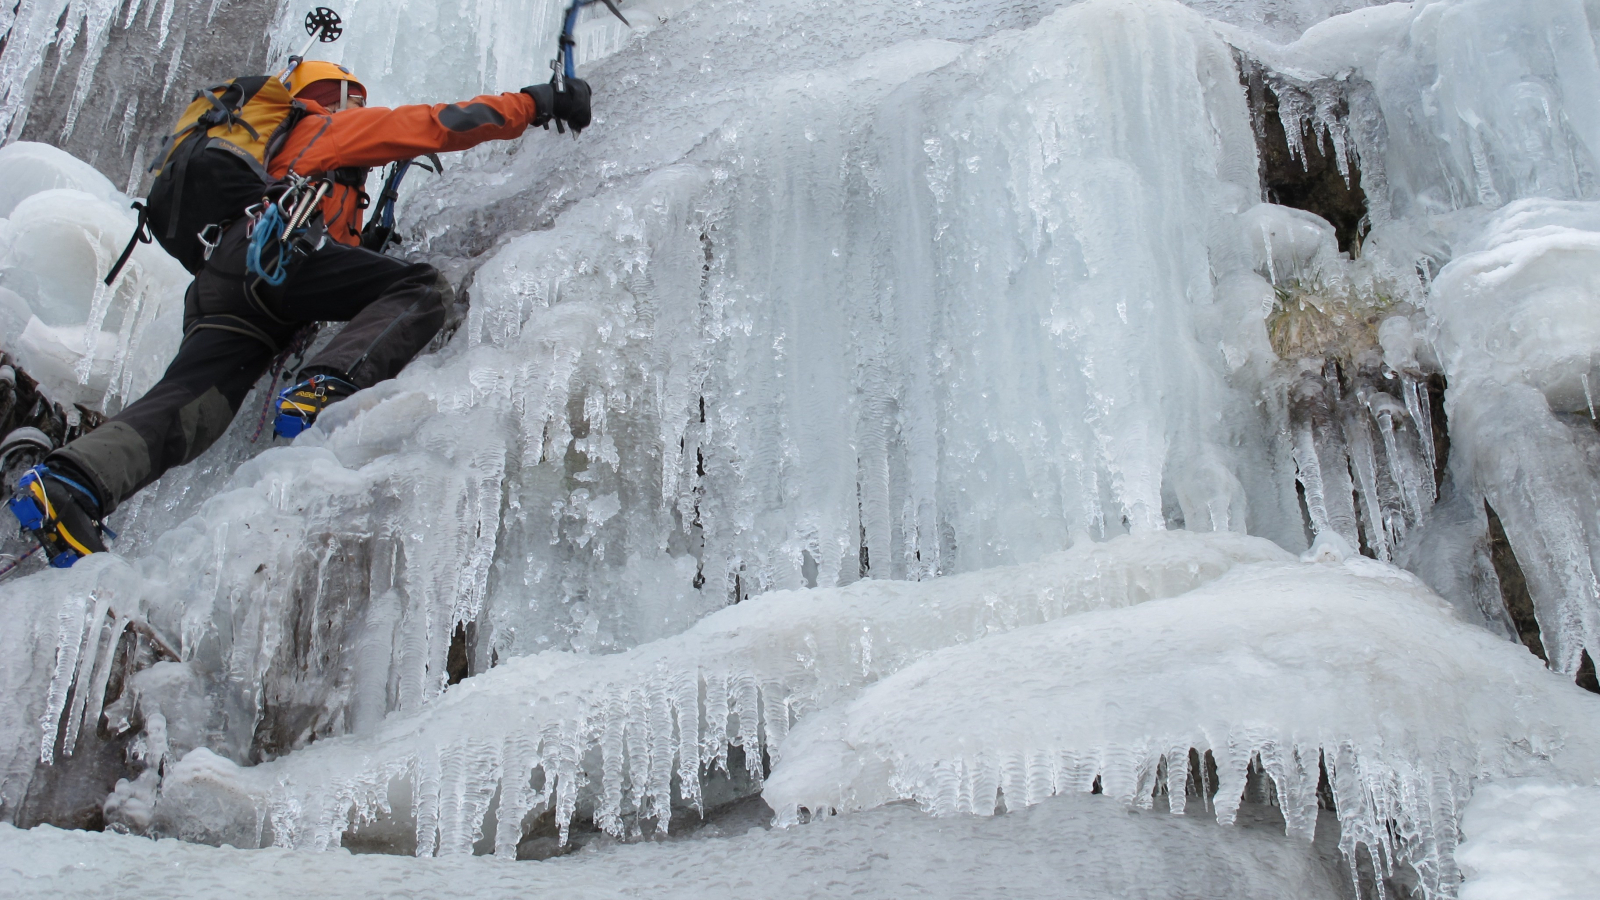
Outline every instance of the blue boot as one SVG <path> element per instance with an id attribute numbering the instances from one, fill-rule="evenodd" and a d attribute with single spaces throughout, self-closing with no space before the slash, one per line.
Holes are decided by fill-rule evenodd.
<path id="1" fill-rule="evenodd" d="M 71 567 L 80 557 L 107 550 L 101 535 L 116 536 L 99 521 L 99 503 L 93 491 L 41 464 L 28 469 L 18 481 L 16 492 L 7 504 L 23 527 L 34 535 L 43 547 L 52 566 L 59 568 Z"/>
<path id="2" fill-rule="evenodd" d="M 330 405 L 355 393 L 359 388 L 345 380 L 331 375 L 318 374 L 279 393 L 278 411 L 274 424 L 274 432 L 278 437 L 293 438 L 311 426 L 319 414 Z"/>

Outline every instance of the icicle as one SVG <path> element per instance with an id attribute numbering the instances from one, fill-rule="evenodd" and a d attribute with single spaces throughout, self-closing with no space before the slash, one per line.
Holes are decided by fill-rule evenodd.
<path id="1" fill-rule="evenodd" d="M 1402 393 L 1406 406 L 1416 430 L 1422 450 L 1426 471 L 1430 476 L 1437 468 L 1431 416 L 1431 406 L 1427 393 L 1426 382 L 1409 374 L 1404 372 L 1398 373 L 1402 386 Z"/>
<path id="2" fill-rule="evenodd" d="M 532 792 L 530 784 L 534 772 L 541 764 L 533 736 L 518 732 L 508 736 L 501 752 L 504 763 L 503 775 L 499 783 L 500 795 L 496 821 L 494 855 L 502 859 L 515 859 L 518 845 L 522 835 L 522 822 L 538 803 L 539 797 Z"/>
<path id="3" fill-rule="evenodd" d="M 41 722 L 42 734 L 40 761 L 47 765 L 54 763 L 54 749 L 62 716 L 69 712 L 66 708 L 68 697 L 77 675 L 86 632 L 90 623 L 86 619 L 89 597 L 81 594 L 73 594 L 65 601 L 57 612 L 58 630 L 56 660 Z"/>
<path id="4" fill-rule="evenodd" d="M 646 689 L 645 701 L 648 709 L 640 715 L 649 725 L 639 757 L 648 761 L 647 778 L 637 782 L 635 789 L 639 797 L 648 799 L 648 805 L 641 801 L 640 806 L 641 816 L 648 815 L 655 817 L 656 834 L 664 836 L 668 833 L 672 817 L 671 809 L 673 764 L 677 746 L 673 740 L 674 720 L 672 705 L 674 698 L 669 676 L 665 672 L 659 671 Z"/>
<path id="5" fill-rule="evenodd" d="M 93 698 L 93 686 L 103 664 L 109 676 L 110 661 L 107 657 L 114 655 L 116 640 L 112 637 L 110 650 L 102 649 L 107 616 L 110 612 L 110 598 L 95 591 L 95 605 L 84 630 L 79 658 L 79 666 L 71 708 L 63 737 L 63 756 L 71 756 L 85 724 L 85 717 L 90 705 L 98 710 L 102 699 Z"/>
<path id="6" fill-rule="evenodd" d="M 1351 478 L 1345 437 L 1335 415 L 1335 406 L 1329 395 L 1336 395 L 1337 384 L 1319 375 L 1312 364 L 1291 393 L 1291 418 L 1295 432 L 1294 455 L 1298 478 L 1305 491 L 1305 500 L 1314 533 L 1335 532 L 1353 547 L 1360 545 L 1355 521 L 1354 488 Z"/>
<path id="7" fill-rule="evenodd" d="M 1367 543 L 1378 559 L 1387 562 L 1392 559 L 1394 550 L 1386 524 L 1380 500 L 1379 480 L 1370 417 L 1364 407 L 1357 404 L 1348 404 L 1344 421 L 1349 442 L 1351 464 L 1361 502 L 1361 512 L 1366 526 L 1364 530 Z"/>
<path id="8" fill-rule="evenodd" d="M 626 759 L 624 738 L 627 725 L 625 699 L 616 693 L 612 693 L 602 701 L 602 713 L 597 723 L 598 737 L 597 748 L 601 756 L 600 791 L 594 814 L 595 824 L 606 832 L 616 835 L 623 834 L 622 812 L 623 790 L 623 775 Z"/>
<path id="9" fill-rule="evenodd" d="M 118 615 L 108 606 L 107 610 L 111 623 L 104 646 L 99 649 L 88 688 L 87 704 L 84 709 L 84 716 L 78 728 L 80 738 L 92 738 L 98 730 L 106 692 L 121 639 L 131 622 L 129 617 Z M 67 755 L 73 751 L 64 748 Z"/>
<path id="10" fill-rule="evenodd" d="M 482 838 L 485 816 L 504 775 L 499 748 L 486 742 L 469 740 L 463 746 L 444 753 L 441 767 L 441 793 L 439 811 L 438 853 L 470 854 L 475 843 Z"/>
<path id="11" fill-rule="evenodd" d="M 1368 405 L 1377 421 L 1384 445 L 1387 459 L 1394 472 L 1395 481 L 1400 488 L 1407 525 L 1420 521 L 1425 510 L 1423 495 L 1425 490 L 1430 503 L 1432 498 L 1431 476 L 1428 487 L 1424 487 L 1421 476 L 1409 454 L 1402 451 L 1396 432 L 1394 419 L 1397 414 L 1406 412 L 1405 408 L 1389 394 L 1378 392 L 1368 398 Z"/>
<path id="12" fill-rule="evenodd" d="M 439 750 L 435 747 L 421 748 L 416 758 L 413 774 L 413 802 L 416 843 L 415 856 L 434 856 L 439 836 L 440 792 L 443 775 Z"/>
<path id="13" fill-rule="evenodd" d="M 700 786 L 702 765 L 700 679 L 697 671 L 676 673 L 672 707 L 678 737 L 677 750 L 679 784 L 684 799 L 697 813 L 704 814 L 703 797 Z"/>

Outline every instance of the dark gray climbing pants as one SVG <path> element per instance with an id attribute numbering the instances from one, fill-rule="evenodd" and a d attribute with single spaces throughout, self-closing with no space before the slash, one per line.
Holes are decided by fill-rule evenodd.
<path id="1" fill-rule="evenodd" d="M 345 321 L 350 323 L 301 370 L 302 374 L 332 373 L 364 388 L 395 376 L 436 335 L 444 320 L 448 285 L 431 265 L 414 264 L 330 241 L 299 263 L 281 287 L 252 290 L 245 266 L 246 236 L 243 222 L 231 227 L 188 290 L 185 301 L 184 340 L 162 379 L 149 392 L 96 429 L 52 453 L 47 462 L 81 474 L 98 492 L 106 514 L 172 467 L 193 461 L 224 433 L 249 391 L 301 326 L 314 321 Z"/>

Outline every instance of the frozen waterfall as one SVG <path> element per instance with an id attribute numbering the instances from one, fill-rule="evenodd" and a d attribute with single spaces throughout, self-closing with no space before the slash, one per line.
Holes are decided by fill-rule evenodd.
<path id="1" fill-rule="evenodd" d="M 1530 832 L 1599 857 L 1600 714 L 1592 657 L 1600 651 L 1600 91 L 1600 17 L 1581 0 L 1191 0 L 804 2 L 797 0 L 640 0 L 624 4 L 632 29 L 593 9 L 577 30 L 579 67 L 596 88 L 596 122 L 576 140 L 550 132 L 454 155 L 442 175 L 412 174 L 399 203 L 403 252 L 445 271 L 464 299 L 442 338 L 399 376 L 338 404 L 289 446 L 261 434 L 277 371 L 262 380 L 221 442 L 118 509 L 113 553 L 0 580 L 0 820 L 0 862 L 39 896 L 111 881 L 157 892 L 281 894 L 315 879 L 357 896 L 373 878 L 494 896 L 551 888 L 617 894 L 757 893 L 731 872 L 755 864 L 797 894 L 835 878 L 840 891 L 977 896 L 1045 857 L 1063 868 L 1034 892 L 1070 896 L 1499 898 L 1528 875 Z M 156 380 L 177 344 L 186 273 L 149 245 L 109 288 L 98 280 L 127 238 L 152 138 L 195 86 L 279 62 L 296 44 L 300 7 L 274 2 L 20 0 L 0 23 L 0 428 L 34 424 L 59 438 L 115 412 Z M 441 102 L 544 79 L 562 6 L 549 0 L 356 0 L 330 56 L 362 73 L 376 103 Z M 1543 897 L 1593 884 L 1581 864 L 1540 871 Z M 334 851 L 443 856 L 433 864 Z M 205 884 L 166 881 L 180 868 L 206 870 Z"/>

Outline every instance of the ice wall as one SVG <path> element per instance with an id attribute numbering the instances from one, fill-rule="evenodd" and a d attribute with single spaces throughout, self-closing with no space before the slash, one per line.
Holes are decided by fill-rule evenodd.
<path id="1" fill-rule="evenodd" d="M 770 741 L 815 685 L 786 667 L 825 635 L 846 669 L 859 663 L 849 616 L 798 625 L 780 643 L 743 648 L 744 669 L 704 668 L 690 628 L 734 600 L 747 617 L 800 589 L 896 593 L 890 579 L 1007 579 L 998 568 L 1128 533 L 1154 540 L 1168 528 L 1260 534 L 1288 548 L 1359 546 L 1422 571 L 1474 621 L 1507 631 L 1482 546 L 1485 497 L 1499 514 L 1530 582 L 1554 668 L 1570 673 L 1594 635 L 1592 421 L 1585 312 L 1592 190 L 1582 5 L 1439 2 L 1392 6 L 1325 23 L 1291 46 L 1276 45 L 1338 4 L 1194 3 L 1095 0 L 1075 5 L 703 3 L 651 6 L 630 35 L 598 18 L 585 28 L 598 120 L 578 141 L 543 134 L 461 155 L 443 178 L 413 180 L 401 214 L 409 254 L 437 262 L 472 298 L 462 328 L 398 379 L 342 404 L 291 448 L 254 441 L 270 386 L 264 382 L 223 442 L 121 510 L 119 554 L 0 587 L 0 601 L 24 612 L 0 701 L 7 798 L 27 794 L 36 758 L 104 752 L 106 734 L 135 735 L 145 774 L 123 783 L 105 809 L 124 827 L 332 846 L 354 809 L 388 849 L 463 851 L 493 818 L 495 849 L 515 848 L 523 812 L 552 804 L 623 833 L 665 820 L 677 781 L 697 784 L 701 763 Z M 388 5 L 366 0 L 337 50 L 373 81 L 379 99 L 443 99 L 537 79 L 546 38 L 502 21 L 549 22 L 549 7 Z M 1318 217 L 1263 203 L 1235 49 L 1277 66 L 1309 92 L 1290 118 L 1340 136 L 1336 152 L 1375 197 L 1360 258 L 1341 257 Z M 1407 831 L 1384 857 L 1423 863 L 1439 896 L 1453 889 L 1444 849 L 1463 793 L 1498 757 L 1461 752 L 1429 788 L 1347 826 L 1385 847 L 1381 823 L 1429 823 L 1440 844 Z M 1430 612 L 1386 646 L 1400 659 L 1450 640 L 1491 712 L 1531 664 Z M 102 717 L 116 646 L 134 618 L 175 644 L 182 660 L 143 667 Z M 1439 459 L 1426 378 L 1448 375 L 1451 493 L 1434 498 Z M 1427 723 L 1438 741 L 1543 729 L 1559 712 L 1529 721 Z M 1328 656 L 1367 639 L 1354 612 L 1324 615 Z M 58 197 L 34 205 L 88 234 L 99 206 Z M 1191 734 L 1144 721 L 1119 733 L 1112 773 L 1147 750 L 1134 732 Z M 1371 720 L 1330 717 L 1364 746 L 1378 744 Z M 1361 784 L 1387 798 L 1403 752 Z M 1366 83 L 1343 120 L 1329 82 Z M 1213 649 L 1248 669 L 1244 639 L 1229 631 Z M 91 285 L 80 265 L 35 268 L 58 282 Z M 1398 695 L 1429 673 L 1398 671 L 1385 682 Z M 453 646 L 474 678 L 450 690 Z M 701 702 L 735 715 L 702 723 Z"/>
<path id="2" fill-rule="evenodd" d="M 0 148 L 0 332 L 6 335 L 5 348 L 41 385 L 41 391 L 66 406 L 76 403 L 111 414 L 155 383 L 181 336 L 182 292 L 189 278 L 180 265 L 152 245 L 139 245 L 116 281 L 108 287 L 101 280 L 122 251 L 137 221 L 125 197 L 94 169 L 60 150 L 41 144 L 18 142 Z"/>
<path id="3" fill-rule="evenodd" d="M 1231 433 L 1270 422 L 1196 334 L 1248 346 L 1249 313 L 1212 300 L 1211 274 L 1247 267 L 1247 248 L 1221 224 L 1250 194 L 1253 149 L 1237 91 L 1207 89 L 1232 68 L 1225 49 L 1180 9 L 1100 6 L 1069 9 L 1028 32 L 983 45 L 952 63 L 957 48 L 922 41 L 871 55 L 841 71 L 817 70 L 762 85 L 763 105 L 733 114 L 690 157 L 706 160 L 716 197 L 694 259 L 704 283 L 641 335 L 640 348 L 605 368 L 656 370 L 662 398 L 645 405 L 616 394 L 584 400 L 595 411 L 636 410 L 660 438 L 655 447 L 613 437 L 623 467 L 641 450 L 660 466 L 663 498 L 695 532 L 703 578 L 732 591 L 848 582 L 859 575 L 920 576 L 1032 558 L 1080 533 L 1101 536 L 1183 520 L 1201 528 L 1248 528 L 1295 540 L 1292 500 L 1271 476 L 1273 460 Z M 1158 110 L 1125 108 L 1118 83 L 1153 78 L 1182 101 Z M 1175 233 L 1191 218 L 1219 223 L 1210 242 L 1181 241 Z M 548 282 L 521 289 L 531 303 L 556 303 L 564 286 Z M 1125 44 L 1091 48 L 1086 35 L 1101 29 L 1127 36 Z M 499 310 L 474 311 L 474 321 L 502 329 Z M 1178 306 L 1140 302 L 1154 296 L 1191 298 Z M 1026 238 L 997 245 L 983 236 L 1016 232 Z M 1239 415 L 1192 416 L 1219 404 Z M 1090 67 L 1071 62 L 1098 53 L 1107 65 Z M 1035 81 L 1030 66 L 1046 66 L 1054 77 Z"/>
<path id="4" fill-rule="evenodd" d="M 514 153 L 486 149 L 444 180 L 425 183 L 407 211 L 425 217 L 418 249 L 459 247 L 462 232 L 560 212 L 552 228 L 505 240 L 473 274 L 471 315 L 447 350 L 362 404 L 375 418 L 331 417 L 320 436 L 346 465 L 363 465 L 412 441 L 411 463 L 472 483 L 469 552 L 417 545 L 448 590 L 408 599 L 432 609 L 428 684 L 442 685 L 441 657 L 455 623 L 477 622 L 473 667 L 547 647 L 612 650 L 675 631 L 730 599 L 777 588 L 848 583 L 861 576 L 919 577 L 1035 558 L 1072 540 L 1184 523 L 1195 529 L 1253 530 L 1295 545 L 1300 533 L 1287 461 L 1272 439 L 1279 409 L 1257 406 L 1267 362 L 1257 305 L 1212 290 L 1212 274 L 1248 271 L 1251 251 L 1231 216 L 1252 203 L 1252 142 L 1228 51 L 1199 17 L 1169 5 L 1091 4 L 967 49 L 939 39 L 898 40 L 939 21 L 950 35 L 971 37 L 971 19 L 866 8 L 885 23 L 879 49 L 839 70 L 812 44 L 779 41 L 786 67 L 763 75 L 746 55 L 708 73 L 705 94 L 669 90 L 660 60 L 689 51 L 727 20 L 697 6 L 653 32 L 666 54 L 617 56 L 615 109 L 578 143 L 532 136 Z M 249 453 L 258 395 L 214 454 L 130 504 L 121 521 L 136 552 L 191 513 Z M 371 518 L 330 525 L 362 548 L 331 563 L 347 584 L 390 584 L 368 571 L 372 541 L 436 509 L 403 493 L 400 503 L 348 496 L 339 509 L 371 509 Z M 846 35 L 858 51 L 872 43 L 813 9 L 793 27 Z M 1167 105 L 1149 109 L 1119 85 L 1148 82 Z M 253 592 L 251 572 L 223 569 L 229 591 Z M 568 178 L 531 211 L 524 196 Z M 1105 28 L 1123 41 L 1103 48 L 1086 36 Z M 466 197 L 481 205 L 465 219 L 450 211 Z M 1051 80 L 1033 80 L 1031 64 L 1053 67 Z M 994 243 L 988 235 L 1013 231 L 1027 239 Z"/>
<path id="5" fill-rule="evenodd" d="M 1264 540 L 1231 535 L 1199 536 L 1179 533 L 1131 537 L 1076 548 L 1032 565 L 927 582 L 863 582 L 843 589 L 771 593 L 717 613 L 682 634 L 623 653 L 596 657 L 550 652 L 513 660 L 457 687 L 415 715 L 389 718 L 365 736 L 320 743 L 274 763 L 243 770 L 201 749 L 170 771 L 155 818 L 158 830 L 213 842 L 325 849 L 368 826 L 420 855 L 461 853 L 490 838 L 496 855 L 513 857 L 525 819 L 551 813 L 563 836 L 577 810 L 612 834 L 666 833 L 675 815 L 705 811 L 702 781 L 730 769 L 730 753 L 742 753 L 744 776 L 760 785 L 764 754 L 775 754 L 792 720 L 835 704 L 936 649 L 1093 609 L 1122 606 L 1185 592 L 1245 562 L 1284 559 L 1284 552 Z"/>

